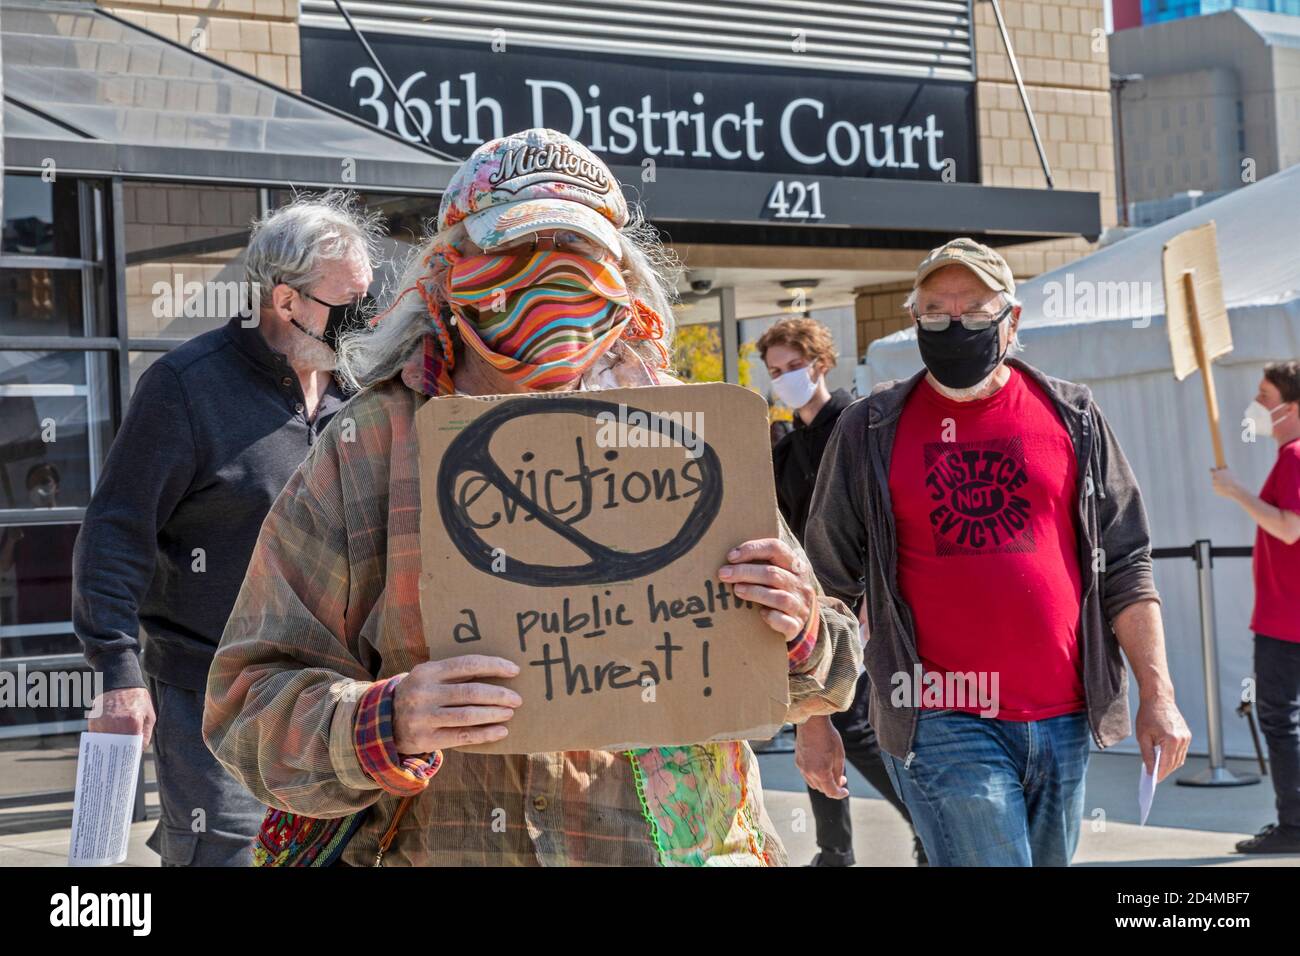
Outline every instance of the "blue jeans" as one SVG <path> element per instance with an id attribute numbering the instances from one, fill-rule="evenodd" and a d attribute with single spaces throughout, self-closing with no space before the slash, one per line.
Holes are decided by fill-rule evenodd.
<path id="1" fill-rule="evenodd" d="M 1084 807 L 1085 776 L 1089 755 L 1090 735 L 1086 714 L 1077 713 L 1031 722 L 1003 721 L 952 710 L 922 710 L 919 715 L 910 763 L 882 752 L 892 783 L 907 806 L 932 866 L 1068 866 L 1076 848 Z"/>

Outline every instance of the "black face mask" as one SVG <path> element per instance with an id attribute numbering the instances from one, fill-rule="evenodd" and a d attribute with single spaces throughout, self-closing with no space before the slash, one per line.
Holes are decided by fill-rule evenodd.
<path id="1" fill-rule="evenodd" d="M 373 298 L 366 294 L 354 302 L 341 304 L 332 304 L 321 300 L 307 293 L 301 292 L 305 297 L 329 308 L 329 312 L 322 334 L 318 335 L 309 330 L 295 319 L 290 320 L 294 327 L 304 334 L 327 345 L 331 350 L 337 351 L 338 338 L 343 334 L 359 330 L 365 326 L 373 307 Z"/>
<path id="2" fill-rule="evenodd" d="M 965 389 L 976 385 L 988 377 L 997 367 L 1005 355 L 1005 349 L 999 351 L 999 322 L 981 331 L 969 331 L 955 320 L 942 332 L 927 331 L 918 327 L 917 332 L 918 347 L 927 370 L 944 386 L 955 389 Z"/>

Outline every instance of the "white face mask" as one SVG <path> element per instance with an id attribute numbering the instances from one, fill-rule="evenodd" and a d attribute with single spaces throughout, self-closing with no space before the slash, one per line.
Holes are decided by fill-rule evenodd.
<path id="1" fill-rule="evenodd" d="M 1275 412 L 1282 410 L 1285 416 L 1285 405 L 1280 406 L 1276 409 L 1269 409 L 1256 400 L 1251 402 L 1244 414 L 1244 418 L 1254 424 L 1256 436 L 1267 437 L 1272 436 L 1274 427 L 1277 420 L 1274 416 Z"/>
<path id="2" fill-rule="evenodd" d="M 777 399 L 792 410 L 796 410 L 810 402 L 816 391 L 816 384 L 811 377 L 811 367 L 807 366 L 794 370 L 785 372 L 772 381 L 772 389 Z"/>

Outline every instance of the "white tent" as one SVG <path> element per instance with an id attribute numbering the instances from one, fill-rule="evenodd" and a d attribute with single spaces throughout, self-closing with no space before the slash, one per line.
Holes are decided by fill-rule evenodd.
<path id="1" fill-rule="evenodd" d="M 1199 373 L 1180 383 L 1174 380 L 1165 324 L 1160 262 L 1163 243 L 1179 232 L 1214 219 L 1235 351 L 1214 363 L 1228 466 L 1251 488 L 1260 488 L 1276 456 L 1272 439 L 1243 442 L 1242 413 L 1255 394 L 1262 367 L 1267 361 L 1300 357 L 1300 250 L 1295 241 L 1300 222 L 1300 166 L 1296 166 L 1123 240 L 1021 286 L 1023 360 L 1055 376 L 1088 384 L 1116 433 L 1143 487 L 1155 547 L 1181 547 L 1206 537 L 1219 546 L 1254 544 L 1254 527 L 1239 506 L 1212 493 L 1209 473 L 1214 461 Z M 1245 721 L 1234 714 L 1244 680 L 1252 674 L 1251 614 L 1253 587 L 1249 560 L 1222 558 L 1214 568 L 1221 701 L 1227 753 L 1250 756 L 1254 750 Z M 1179 704 L 1193 731 L 1193 752 L 1206 752 L 1207 738 L 1195 565 L 1190 559 L 1157 560 L 1156 577 L 1162 595 L 1171 668 Z M 873 342 L 859 373 L 859 390 L 913 373 L 921 366 L 913 329 Z"/>

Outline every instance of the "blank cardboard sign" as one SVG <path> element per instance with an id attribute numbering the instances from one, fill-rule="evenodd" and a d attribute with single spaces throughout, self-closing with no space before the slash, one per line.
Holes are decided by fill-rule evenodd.
<path id="1" fill-rule="evenodd" d="M 1166 314 L 1175 378 L 1180 381 L 1199 368 L 1191 324 L 1193 320 L 1184 287 L 1183 272 L 1193 269 L 1196 309 L 1207 363 L 1233 349 L 1228 315 L 1224 300 L 1214 221 L 1209 222 L 1179 234 L 1165 244 L 1162 259 Z"/>
<path id="2" fill-rule="evenodd" d="M 520 676 L 508 682 L 523 698 L 503 742 L 466 749 L 492 753 L 525 753 L 658 746 L 771 736 L 781 727 L 788 705 L 788 670 L 783 639 L 716 577 L 729 549 L 746 540 L 779 535 L 764 400 L 741 387 L 720 383 L 586 392 L 430 399 L 417 414 L 421 476 L 421 608 L 431 660 L 481 653 L 509 658 L 520 666 Z"/>

